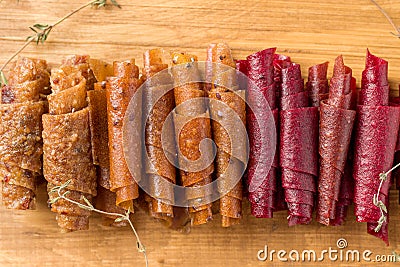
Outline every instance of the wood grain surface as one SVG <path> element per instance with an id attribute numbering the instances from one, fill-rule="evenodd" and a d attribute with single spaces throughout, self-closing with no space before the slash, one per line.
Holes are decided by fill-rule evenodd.
<path id="1" fill-rule="evenodd" d="M 359 83 L 365 59 L 366 48 L 389 61 L 389 77 L 393 95 L 396 93 L 400 79 L 400 40 L 389 33 L 393 30 L 383 16 L 370 1 L 363 0 L 291 1 L 237 1 L 231 0 L 211 1 L 177 0 L 165 1 L 157 0 L 137 1 L 119 0 L 122 8 L 109 7 L 99 10 L 88 8 L 75 15 L 54 29 L 46 43 L 38 46 L 32 44 L 21 55 L 43 58 L 56 65 L 68 54 L 87 54 L 110 62 L 134 57 L 141 66 L 143 50 L 157 47 L 194 53 L 204 60 L 206 47 L 209 43 L 223 40 L 229 43 L 237 59 L 264 48 L 276 46 L 278 53 L 285 53 L 302 65 L 303 77 L 309 66 L 328 60 L 332 63 L 337 55 L 342 54 L 346 64 L 352 67 Z M 356 223 L 352 214 L 344 227 L 324 227 L 314 222 L 307 226 L 287 227 L 286 212 L 277 213 L 274 219 L 255 219 L 249 215 L 249 203 L 245 203 L 245 216 L 241 225 L 226 229 L 220 228 L 220 217 L 216 216 L 213 222 L 193 229 L 187 234 L 171 231 L 151 219 L 143 210 L 135 214 L 135 225 L 148 252 L 149 266 L 270 266 L 275 265 L 290 266 L 303 264 L 307 266 L 365 266 L 367 262 L 334 262 L 327 260 L 321 263 L 299 263 L 272 261 L 259 262 L 256 253 L 266 245 L 272 250 L 311 249 L 318 251 L 331 247 L 335 249 L 338 238 L 345 238 L 349 244 L 346 249 L 371 250 L 374 256 L 380 254 L 388 255 L 395 251 L 400 252 L 400 218 L 397 191 L 392 190 L 390 201 L 390 246 L 386 247 L 383 242 L 367 234 L 365 224 Z M 130 230 L 109 228 L 100 225 L 100 217 L 94 215 L 88 231 L 61 234 L 57 227 L 54 216 L 47 207 L 45 190 L 41 186 L 37 211 L 12 211 L 0 206 L 0 266 L 144 266 L 143 256 L 136 251 L 136 243 Z M 31 33 L 28 27 L 36 23 L 51 23 L 85 2 L 81 0 L 57 1 L 2 0 L 0 4 L 0 65 L 16 51 Z M 400 2 L 395 0 L 380 0 L 381 4 L 396 22 L 400 24 Z"/>

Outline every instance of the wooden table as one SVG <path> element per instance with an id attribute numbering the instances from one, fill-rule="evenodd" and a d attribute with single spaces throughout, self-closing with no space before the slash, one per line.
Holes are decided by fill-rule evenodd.
<path id="1" fill-rule="evenodd" d="M 43 58 L 56 65 L 68 54 L 89 54 L 93 57 L 110 61 L 136 57 L 138 65 L 142 65 L 142 54 L 144 50 L 156 47 L 195 53 L 201 60 L 205 60 L 205 49 L 209 43 L 224 40 L 231 45 L 235 57 L 240 58 L 264 48 L 276 46 L 279 52 L 291 56 L 293 60 L 301 64 L 304 76 L 308 67 L 327 60 L 333 62 L 337 55 L 342 54 L 346 64 L 353 68 L 354 76 L 360 79 L 367 47 L 374 53 L 388 60 L 390 81 L 394 95 L 400 80 L 400 40 L 389 34 L 393 29 L 370 1 L 363 0 L 293 1 L 199 1 L 157 0 L 137 1 L 119 0 L 122 9 L 108 7 L 104 10 L 85 9 L 54 29 L 45 45 L 30 45 L 22 55 Z M 281 263 L 277 260 L 261 262 L 257 260 L 257 252 L 267 245 L 269 249 L 302 250 L 313 249 L 319 252 L 329 247 L 336 248 L 336 241 L 340 238 L 345 238 L 349 244 L 346 249 L 371 250 L 374 256 L 378 254 L 390 254 L 394 251 L 400 252 L 400 220 L 397 191 L 392 190 L 391 197 L 390 247 L 386 247 L 383 242 L 366 233 L 366 225 L 356 223 L 352 214 L 344 227 L 324 227 L 314 222 L 310 225 L 287 227 L 286 212 L 280 212 L 272 219 L 255 219 L 249 215 L 249 203 L 245 202 L 243 224 L 227 229 L 221 229 L 218 215 L 210 224 L 193 228 L 189 235 L 172 231 L 155 222 L 143 210 L 135 214 L 135 225 L 147 250 L 150 266 L 269 266 Z M 9 211 L 0 206 L 0 266 L 144 266 L 142 255 L 136 252 L 135 242 L 129 229 L 117 229 L 100 226 L 100 217 L 94 216 L 90 225 L 90 230 L 65 234 L 60 233 L 52 214 L 47 208 L 44 188 L 40 188 L 38 209 L 34 211 Z M 0 63 L 4 62 L 23 42 L 31 33 L 28 27 L 36 23 L 52 23 L 83 2 L 78 0 L 63 1 L 47 0 L 42 1 L 14 0 L 2 0 L 0 4 Z M 400 1 L 382 0 L 381 4 L 396 22 L 400 24 Z M 326 260 L 322 263 L 302 263 L 310 266 L 333 265 L 332 261 Z M 367 263 L 349 263 L 336 261 L 335 265 L 348 266 L 364 265 Z M 281 266 L 295 265 L 287 262 Z"/>

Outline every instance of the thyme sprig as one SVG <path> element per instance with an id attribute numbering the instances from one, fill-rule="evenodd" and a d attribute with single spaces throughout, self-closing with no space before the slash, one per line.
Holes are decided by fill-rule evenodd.
<path id="1" fill-rule="evenodd" d="M 386 18 L 393 28 L 394 28 L 395 32 L 395 33 L 392 32 L 390 33 L 397 37 L 400 38 L 400 27 L 399 27 L 395 24 L 393 20 L 383 8 L 374 0 L 370 0 L 379 10 Z"/>
<path id="2" fill-rule="evenodd" d="M 148 267 L 148 260 L 145 247 L 140 240 L 139 236 L 130 218 L 131 212 L 129 208 L 124 214 L 107 212 L 97 209 L 90 202 L 86 197 L 82 196 L 82 200 L 87 204 L 85 204 L 72 200 L 67 197 L 70 192 L 67 189 L 71 182 L 69 179 L 67 182 L 59 186 L 53 187 L 50 191 L 50 193 L 57 193 L 57 196 L 53 198 L 48 203 L 53 204 L 62 199 L 63 200 L 76 205 L 80 208 L 90 211 L 105 215 L 117 217 L 115 220 L 116 223 L 126 221 L 131 228 L 136 238 L 138 252 L 143 253 L 145 260 L 146 267 Z M 65 190 L 68 191 L 61 192 Z"/>
<path id="3" fill-rule="evenodd" d="M 400 163 L 399 163 L 386 172 L 382 173 L 379 174 L 380 183 L 376 194 L 373 195 L 373 204 L 380 209 L 381 215 L 377 222 L 379 224 L 375 227 L 374 231 L 378 233 L 381 229 L 383 225 L 387 220 L 387 209 L 386 205 L 381 201 L 383 200 L 379 200 L 379 194 L 384 182 L 387 180 L 389 174 L 397 168 L 400 167 Z"/>
<path id="4" fill-rule="evenodd" d="M 44 43 L 47 39 L 49 35 L 53 28 L 60 24 L 67 19 L 81 10 L 85 8 L 90 6 L 99 8 L 107 6 L 107 0 L 92 0 L 88 2 L 75 9 L 54 23 L 52 24 L 35 24 L 28 28 L 34 33 L 27 37 L 24 44 L 4 63 L 0 69 L 0 87 L 8 84 L 4 71 L 5 67 L 18 55 L 32 42 L 36 42 L 37 46 L 40 43 Z M 121 7 L 116 0 L 111 0 L 111 4 L 116 7 L 121 8 Z"/>

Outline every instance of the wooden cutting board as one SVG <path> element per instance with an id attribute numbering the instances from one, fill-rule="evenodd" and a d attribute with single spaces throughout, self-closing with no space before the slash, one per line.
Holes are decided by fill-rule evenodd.
<path id="1" fill-rule="evenodd" d="M 205 49 L 209 43 L 223 40 L 231 45 L 235 58 L 243 58 L 250 53 L 276 45 L 278 53 L 284 53 L 302 65 L 303 76 L 307 75 L 307 67 L 325 61 L 333 62 L 337 55 L 342 54 L 346 64 L 352 67 L 359 84 L 367 47 L 375 54 L 389 60 L 389 75 L 392 93 L 396 95 L 400 77 L 400 40 L 389 33 L 394 30 L 372 3 L 366 0 L 290 1 L 235 1 L 231 0 L 213 1 L 163 1 L 157 0 L 137 1 L 119 0 L 123 8 L 86 9 L 75 15 L 53 30 L 45 45 L 31 45 L 21 55 L 43 58 L 56 65 L 68 54 L 87 54 L 110 62 L 135 57 L 138 64 L 142 65 L 142 54 L 144 50 L 156 47 L 196 53 L 201 61 L 205 59 Z M 220 217 L 216 216 L 210 224 L 193 228 L 189 234 L 178 233 L 165 228 L 142 211 L 136 213 L 134 223 L 147 249 L 150 266 L 265 266 L 278 265 L 287 266 L 304 264 L 310 266 L 330 265 L 343 266 L 365 266 L 367 262 L 330 261 L 327 257 L 323 263 L 281 263 L 275 256 L 273 261 L 257 261 L 257 252 L 267 245 L 269 250 L 314 250 L 318 253 L 325 249 L 337 249 L 336 242 L 339 238 L 346 238 L 348 245 L 347 250 L 372 250 L 371 259 L 379 254 L 388 255 L 395 251 L 400 252 L 400 220 L 397 191 L 392 190 L 390 201 L 390 246 L 386 247 L 383 242 L 367 234 L 365 224 L 357 224 L 351 214 L 343 227 L 324 227 L 314 222 L 310 225 L 287 227 L 286 212 L 277 213 L 274 219 L 256 219 L 250 216 L 248 202 L 244 204 L 244 219 L 241 225 L 226 229 L 220 228 Z M 130 229 L 118 229 L 101 226 L 101 217 L 93 216 L 89 231 L 62 234 L 57 227 L 53 214 L 47 209 L 45 189 L 41 187 L 39 191 L 38 207 L 37 211 L 9 211 L 0 206 L 0 266 L 144 266 L 143 256 L 136 251 L 136 244 Z M 36 23 L 51 23 L 85 2 L 80 0 L 54 1 L 2 0 L 0 4 L 0 64 L 16 51 L 31 33 L 28 27 Z M 381 4 L 396 22 L 400 24 L 400 2 L 393 0 L 380 0 Z"/>

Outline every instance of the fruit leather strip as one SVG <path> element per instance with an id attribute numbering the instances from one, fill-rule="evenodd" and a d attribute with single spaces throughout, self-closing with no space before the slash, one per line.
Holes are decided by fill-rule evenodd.
<path id="1" fill-rule="evenodd" d="M 67 66 L 65 67 L 70 67 L 75 70 L 72 72 L 78 72 L 82 74 L 82 75 L 86 80 L 86 88 L 88 91 L 93 89 L 94 84 L 97 81 L 95 77 L 93 72 L 90 67 L 90 57 L 87 55 L 73 55 L 63 60 L 63 62 L 62 67 Z M 52 87 L 53 93 L 54 91 Z"/>
<path id="2" fill-rule="evenodd" d="M 108 138 L 107 110 L 107 104 L 106 89 L 98 89 L 98 90 L 87 91 L 87 95 L 89 110 L 89 117 L 91 137 L 91 141 L 93 162 L 96 165 L 98 165 L 103 168 L 109 168 Z M 99 84 L 94 86 L 100 86 Z"/>
<path id="3" fill-rule="evenodd" d="M 3 204 L 6 208 L 27 210 L 26 209 L 36 209 L 35 202 L 35 195 L 34 190 L 29 189 L 24 186 L 20 186 L 13 184 L 11 184 L 6 180 L 2 182 L 2 192 Z M 25 180 L 30 178 L 26 177 L 35 177 L 30 171 L 20 169 L 26 173 L 25 178 L 20 177 Z M 12 176 L 16 176 L 15 172 L 7 172 L 7 175 Z M 32 180 L 36 180 L 36 176 L 35 178 Z M 35 181 L 32 182 L 35 183 Z"/>
<path id="4" fill-rule="evenodd" d="M 211 138 L 211 128 L 209 114 L 206 110 L 206 102 L 200 97 L 205 97 L 203 84 L 192 81 L 199 81 L 200 75 L 197 63 L 197 57 L 193 55 L 184 53 L 172 53 L 173 70 L 172 70 L 175 88 L 175 100 L 177 107 L 174 113 L 174 121 L 177 146 L 181 152 L 178 155 L 182 185 L 186 187 L 204 186 L 212 181 L 211 175 L 214 169 L 213 164 L 195 171 L 190 171 L 191 164 L 187 165 L 182 157 L 186 157 L 191 162 L 198 160 L 202 156 L 206 161 L 210 151 L 202 151 L 203 155 L 200 154 L 199 146 L 201 141 L 206 138 Z M 203 224 L 212 219 L 211 203 L 199 207 L 196 203 L 197 199 L 207 200 L 211 193 L 201 189 L 191 193 L 187 193 L 186 197 L 189 201 L 189 216 L 193 225 Z M 206 79 L 211 81 L 212 77 L 212 49 L 211 45 L 207 56 L 206 71 Z M 206 84 L 205 87 L 211 88 L 211 84 Z M 187 101 L 193 101 L 189 104 L 183 104 Z"/>
<path id="5" fill-rule="evenodd" d="M 274 72 L 273 65 L 273 61 L 276 48 L 270 48 L 263 50 L 250 55 L 246 57 L 248 64 L 248 70 L 247 74 L 249 78 L 255 83 L 255 85 L 262 89 L 272 84 L 273 84 L 273 70 Z"/>
<path id="6" fill-rule="evenodd" d="M 3 86 L 1 89 L 1 104 L 22 103 L 28 101 L 40 101 L 40 92 L 44 89 L 40 86 L 40 82 L 37 80 L 33 81 L 28 81 L 21 84 Z"/>
<path id="7" fill-rule="evenodd" d="M 93 73 L 94 76 L 98 83 L 99 82 L 100 83 L 107 80 L 106 79 L 107 77 L 111 77 L 113 74 L 113 65 L 108 63 L 101 60 L 90 58 L 89 61 L 89 65 L 90 69 Z M 94 84 L 94 87 L 96 87 L 96 84 Z"/>
<path id="8" fill-rule="evenodd" d="M 88 107 L 79 111 L 72 113 L 57 115 L 43 114 L 43 149 L 44 153 L 43 162 L 43 171 L 45 176 L 48 181 L 56 185 L 60 185 L 70 180 L 69 190 L 71 189 L 96 196 L 96 179 L 95 169 L 92 163 L 91 156 L 90 135 L 88 127 Z"/>
<path id="9" fill-rule="evenodd" d="M 216 165 L 217 169 L 217 174 L 223 174 L 223 177 L 219 176 L 218 185 L 218 190 L 223 196 L 220 201 L 220 212 L 222 216 L 222 226 L 227 227 L 239 223 L 242 216 L 242 200 L 243 196 L 242 191 L 242 186 L 241 179 L 239 182 L 231 181 L 230 178 L 241 177 L 244 170 L 244 165 L 237 159 L 231 156 L 227 153 L 221 152 L 221 155 L 217 159 Z M 235 185 L 233 189 L 231 185 Z M 231 167 L 227 166 L 230 165 Z"/>
<path id="10" fill-rule="evenodd" d="M 90 211 L 83 209 L 79 208 L 77 205 L 59 198 L 59 200 L 51 205 L 51 211 L 57 213 L 56 219 L 59 227 L 68 231 L 83 230 L 87 230 L 89 227 L 89 221 Z M 87 205 L 83 199 L 83 196 L 92 203 L 92 195 L 69 189 L 67 190 L 65 189 L 60 192 L 62 194 L 69 190 L 68 198 L 72 200 L 80 203 L 84 205 Z M 51 192 L 51 189 L 57 185 L 48 182 L 47 188 L 49 196 L 49 201 L 59 196 L 57 192 Z"/>
<path id="11" fill-rule="evenodd" d="M 82 80 L 86 80 L 82 74 L 78 71 L 77 71 L 75 67 L 69 66 L 62 66 L 58 68 L 54 68 L 53 67 L 50 81 L 51 85 L 51 89 L 53 93 L 57 93 L 64 90 L 76 85 L 78 85 Z"/>
<path id="12" fill-rule="evenodd" d="M 326 103 L 329 101 L 322 101 L 320 108 L 320 124 L 319 147 L 319 153 L 321 157 L 319 183 L 319 192 L 320 194 L 318 210 L 318 221 L 324 224 L 329 224 L 330 214 L 335 214 L 335 202 L 331 201 L 331 206 L 322 205 L 323 203 L 327 204 L 322 197 L 325 196 L 330 198 L 333 200 L 338 201 L 339 197 L 341 180 L 343 176 L 354 123 L 356 112 L 352 110 L 341 109 Z"/>
<path id="13" fill-rule="evenodd" d="M 0 104 L 0 121 L 1 125 L 0 130 L 0 157 L 3 164 L 15 165 L 20 167 L 37 173 L 41 173 L 41 156 L 42 152 L 41 141 L 41 116 L 44 110 L 43 102 L 25 102 L 27 103 L 9 104 Z"/>
<path id="14" fill-rule="evenodd" d="M 116 194 L 108 189 L 105 188 L 101 186 L 98 186 L 97 193 L 97 195 L 95 203 L 95 207 L 100 210 L 109 212 L 110 213 L 118 213 L 123 214 L 124 210 L 116 205 Z M 103 225 L 110 226 L 123 226 L 127 225 L 127 222 L 117 222 L 116 224 L 115 220 L 118 216 L 108 215 L 104 215 Z"/>
<path id="15" fill-rule="evenodd" d="M 369 201 L 365 199 L 365 186 L 373 189 L 377 189 L 380 183 L 379 176 L 380 173 L 389 169 L 392 165 L 397 138 L 400 111 L 397 107 L 383 106 L 374 107 L 366 106 L 358 106 L 357 111 L 359 115 L 357 119 L 356 128 L 356 137 L 354 163 L 353 173 L 355 182 L 354 202 L 364 207 L 379 211 L 379 209 L 373 205 L 371 197 Z M 383 183 L 380 193 L 387 196 L 390 183 L 390 178 Z"/>
<path id="16" fill-rule="evenodd" d="M 83 201 L 80 197 L 85 196 L 90 202 L 92 196 L 96 196 L 96 171 L 91 158 L 90 133 L 88 127 L 88 118 L 89 114 L 88 107 L 77 112 L 57 115 L 43 114 L 43 172 L 45 177 L 48 182 L 49 200 L 57 196 L 49 192 L 52 187 L 61 185 L 70 180 L 72 181 L 67 188 L 71 192 L 69 197 L 77 201 Z M 82 209 L 74 205 L 74 207 L 64 201 L 56 203 L 52 210 L 58 213 L 57 217 L 57 221 L 60 227 L 71 230 L 87 229 L 88 225 L 88 214 Z"/>
<path id="17" fill-rule="evenodd" d="M 43 102 L 27 102 L 15 104 L 0 104 L 0 168 L 5 171 L 2 176 L 3 186 L 3 202 L 7 207 L 21 209 L 34 208 L 34 195 L 36 183 L 36 176 L 41 173 L 42 164 L 41 161 L 42 150 L 41 139 L 41 117 L 44 111 L 44 107 Z M 4 191 L 5 186 L 8 190 Z"/>
<path id="18" fill-rule="evenodd" d="M 152 146 L 157 147 L 172 154 L 175 154 L 174 131 L 173 121 L 170 119 L 167 120 L 168 114 L 172 111 L 175 106 L 174 97 L 174 92 L 170 90 L 170 86 L 165 85 L 165 86 L 148 86 L 143 94 L 143 110 L 149 110 L 145 127 L 145 143 L 147 147 Z M 161 136 L 163 136 L 164 142 L 162 142 Z M 150 103 L 156 103 L 153 105 Z"/>
<path id="19" fill-rule="evenodd" d="M 383 86 L 379 86 L 375 84 L 370 83 L 363 86 L 362 89 L 359 94 L 359 103 L 360 105 L 371 106 L 386 106 L 388 105 L 389 93 L 389 85 Z"/>
<path id="20" fill-rule="evenodd" d="M 262 183 L 255 191 L 249 192 L 248 196 L 251 203 L 251 212 L 255 217 L 272 218 L 272 212 L 274 208 L 275 197 L 274 193 L 276 185 L 276 169 L 278 166 L 278 153 L 276 153 L 271 168 L 268 170 L 262 167 L 268 165 L 266 162 L 268 157 L 260 154 L 261 145 L 270 142 L 267 136 L 264 137 L 260 135 L 259 123 L 262 124 L 262 122 L 257 123 L 256 116 L 249 107 L 246 112 L 247 116 L 246 120 L 249 137 L 250 147 L 249 159 L 247 173 L 247 183 L 251 184 L 254 177 L 256 168 L 263 168 L 261 174 L 264 178 Z M 266 99 L 273 113 L 276 125 L 278 121 L 278 112 L 276 108 L 276 96 L 274 80 L 274 70 L 273 63 L 275 48 L 270 48 L 255 53 L 247 57 L 247 64 L 243 64 L 242 70 L 246 71 L 250 80 L 247 86 L 247 99 L 253 108 L 261 108 L 260 103 Z M 264 119 L 266 123 L 269 118 L 257 118 Z M 263 96 L 265 99 L 258 99 Z"/>
<path id="21" fill-rule="evenodd" d="M 308 68 L 308 80 L 306 84 L 306 88 L 309 93 L 310 102 L 312 107 L 319 107 L 320 102 L 328 97 L 327 95 L 329 90 L 327 75 L 329 62 L 325 62 L 320 64 L 315 65 Z"/>
<path id="22" fill-rule="evenodd" d="M 317 156 L 316 155 L 318 139 L 316 138 L 318 130 L 316 126 L 318 123 L 318 110 L 315 106 L 310 108 L 302 108 L 291 110 L 283 110 L 280 112 L 281 118 L 281 133 L 280 144 L 281 158 L 280 156 L 281 163 L 281 167 L 287 169 L 305 173 L 317 176 L 318 174 Z M 311 186 L 309 191 L 312 191 Z"/>
<path id="23" fill-rule="evenodd" d="M 146 161 L 147 168 L 146 171 L 149 185 L 150 195 L 155 197 L 148 200 L 152 202 L 149 206 L 152 216 L 166 220 L 170 223 L 173 216 L 173 207 L 171 206 L 174 202 L 174 197 L 171 183 L 176 184 L 176 171 L 174 166 L 169 162 L 164 153 L 175 154 L 174 129 L 172 119 L 166 120 L 168 116 L 175 106 L 174 93 L 170 88 L 172 87 L 172 79 L 167 70 L 168 66 L 163 58 L 164 52 L 160 49 L 147 50 L 144 54 L 144 63 L 143 74 L 146 81 L 143 101 L 145 106 L 144 108 L 148 113 L 145 129 L 145 142 L 147 154 Z M 162 143 L 161 138 L 162 134 L 167 142 Z M 152 107 L 149 103 L 155 103 Z M 168 183 L 160 183 L 163 181 Z"/>
<path id="24" fill-rule="evenodd" d="M 376 232 L 375 229 L 376 228 L 378 224 L 376 223 L 368 223 L 367 226 L 367 232 L 372 235 L 377 237 L 384 241 L 387 246 L 389 246 L 389 238 L 388 240 L 389 233 L 388 226 L 388 222 L 384 222 L 380 230 L 381 231 Z"/>
<path id="25" fill-rule="evenodd" d="M 116 205 L 116 193 L 110 191 L 110 164 L 108 144 L 108 134 L 107 111 L 106 83 L 97 83 L 94 84 L 95 90 L 88 91 L 87 95 L 89 110 L 89 124 L 91 139 L 92 154 L 93 162 L 97 167 L 97 182 L 98 186 L 97 189 L 98 193 L 95 205 L 97 209 L 112 213 L 124 213 L 124 210 Z M 115 223 L 116 216 L 103 215 L 103 224 L 108 225 L 121 226 L 127 223 Z M 97 75 L 105 75 L 103 73 Z"/>
<path id="26" fill-rule="evenodd" d="M 317 154 L 318 138 L 318 131 L 316 127 L 318 124 L 318 107 L 313 107 L 309 108 L 300 108 L 281 111 L 280 159 L 280 163 L 282 168 L 282 184 L 285 189 L 285 197 L 289 200 L 287 188 L 300 187 L 303 183 L 304 187 L 300 189 L 311 192 L 315 192 L 315 183 L 311 182 L 318 173 Z M 289 211 L 289 225 L 298 220 L 291 218 L 299 216 L 309 218 L 310 220 L 302 220 L 307 223 L 312 219 L 308 213 L 300 214 L 295 214 L 292 205 L 288 205 Z M 300 211 L 307 211 L 312 210 L 312 205 L 306 207 Z M 299 203 L 302 201 L 298 200 L 292 203 Z M 293 182 L 299 182 L 297 185 Z"/>
<path id="27" fill-rule="evenodd" d="M 242 131 L 237 131 L 237 121 L 232 118 L 237 115 L 244 125 L 246 121 L 245 105 L 244 96 L 245 92 L 240 90 L 237 94 L 233 92 L 216 92 L 210 91 L 208 96 L 212 99 L 221 101 L 228 106 L 215 105 L 212 101 L 210 107 L 211 113 L 211 117 L 215 119 L 212 123 L 214 141 L 216 144 L 218 149 L 216 162 L 217 170 L 216 174 L 218 178 L 223 174 L 224 181 L 219 181 L 218 185 L 220 194 L 225 194 L 226 191 L 220 189 L 226 187 L 222 184 L 228 183 L 227 177 L 236 177 L 241 176 L 244 170 L 244 162 L 246 162 L 246 155 L 247 150 L 245 146 L 245 142 L 241 142 L 234 147 L 231 147 L 232 140 L 246 140 L 246 136 L 241 136 L 246 132 Z M 221 204 L 220 211 L 223 217 L 237 218 L 241 218 L 241 208 L 242 194 L 234 197 L 228 193 L 228 195 L 221 198 L 220 203 Z M 233 175 L 227 174 L 225 170 L 229 164 L 238 170 Z M 239 187 L 241 180 L 236 183 L 235 187 Z M 232 158 L 232 154 L 240 156 L 238 158 Z M 231 205 L 229 209 L 227 202 L 236 205 Z M 222 224 L 225 227 L 231 226 Z M 231 198 L 237 198 L 235 200 Z"/>
<path id="28" fill-rule="evenodd" d="M 308 97 L 308 93 L 309 92 L 306 91 L 302 92 L 286 96 L 281 98 L 281 106 L 280 106 L 282 110 L 287 110 L 301 108 L 307 106 L 309 102 Z"/>
<path id="29" fill-rule="evenodd" d="M 20 58 L 16 61 L 10 67 L 11 70 L 9 74 L 8 84 L 11 86 L 17 86 L 25 83 L 31 81 L 38 81 L 38 88 L 40 88 L 40 93 L 45 94 L 50 93 L 49 88 L 49 80 L 50 74 L 47 63 L 45 60 L 29 58 L 24 57 Z"/>
<path id="30" fill-rule="evenodd" d="M 246 114 L 245 91 L 238 87 L 236 65 L 232 57 L 230 47 L 224 43 L 219 43 L 211 46 L 212 51 L 212 62 L 217 64 L 213 65 L 212 85 L 208 95 L 210 99 L 216 100 L 210 102 L 210 111 L 212 120 L 212 128 L 214 141 L 217 147 L 216 164 L 216 176 L 218 180 L 218 191 L 222 196 L 220 200 L 220 212 L 222 216 L 222 226 L 227 227 L 238 223 L 242 213 L 242 202 L 241 179 L 247 157 L 246 139 L 245 132 L 237 129 L 239 121 L 235 120 L 235 115 L 245 127 L 246 119 Z M 228 180 L 230 178 L 237 178 L 241 178 L 238 182 Z M 231 147 L 232 140 L 235 140 L 235 146 Z M 233 191 L 226 192 L 234 185 Z M 248 74 L 251 75 L 251 68 L 248 68 Z M 231 91 L 238 91 L 237 94 Z M 236 158 L 232 157 L 233 154 Z"/>
<path id="31" fill-rule="evenodd" d="M 42 165 L 41 161 L 42 147 L 41 130 L 42 132 L 41 117 L 45 110 L 44 102 L 40 102 L 40 93 L 45 93 L 49 84 L 49 74 L 46 61 L 27 58 L 19 58 L 12 66 L 9 75 L 8 85 L 1 88 L 0 120 L 0 167 L 2 175 L 3 197 L 3 202 L 6 207 L 18 209 L 35 209 L 35 201 L 36 179 L 41 172 Z"/>
<path id="32" fill-rule="evenodd" d="M 80 110 L 87 106 L 86 95 L 86 80 L 81 80 L 77 85 L 64 90 L 60 91 L 55 94 L 51 94 L 48 96 L 49 108 L 49 113 L 53 115 L 56 114 L 63 114 L 70 113 L 75 111 Z"/>
<path id="33" fill-rule="evenodd" d="M 106 90 L 108 118 L 108 134 L 109 146 L 110 168 L 110 177 L 111 191 L 116 192 L 116 203 L 120 208 L 133 210 L 133 200 L 139 197 L 138 186 L 135 179 L 139 181 L 140 177 L 133 178 L 127 165 L 124 154 L 123 141 L 123 121 L 127 107 L 132 97 L 140 85 L 140 81 L 136 78 L 129 78 L 125 76 L 119 76 L 126 74 L 118 72 L 118 66 L 126 63 L 114 62 L 115 72 L 116 77 L 112 77 L 108 78 L 108 85 Z M 133 69 L 134 62 L 130 62 L 125 67 L 125 71 Z M 129 159 L 137 162 L 141 162 L 141 155 L 138 154 L 136 158 Z"/>

